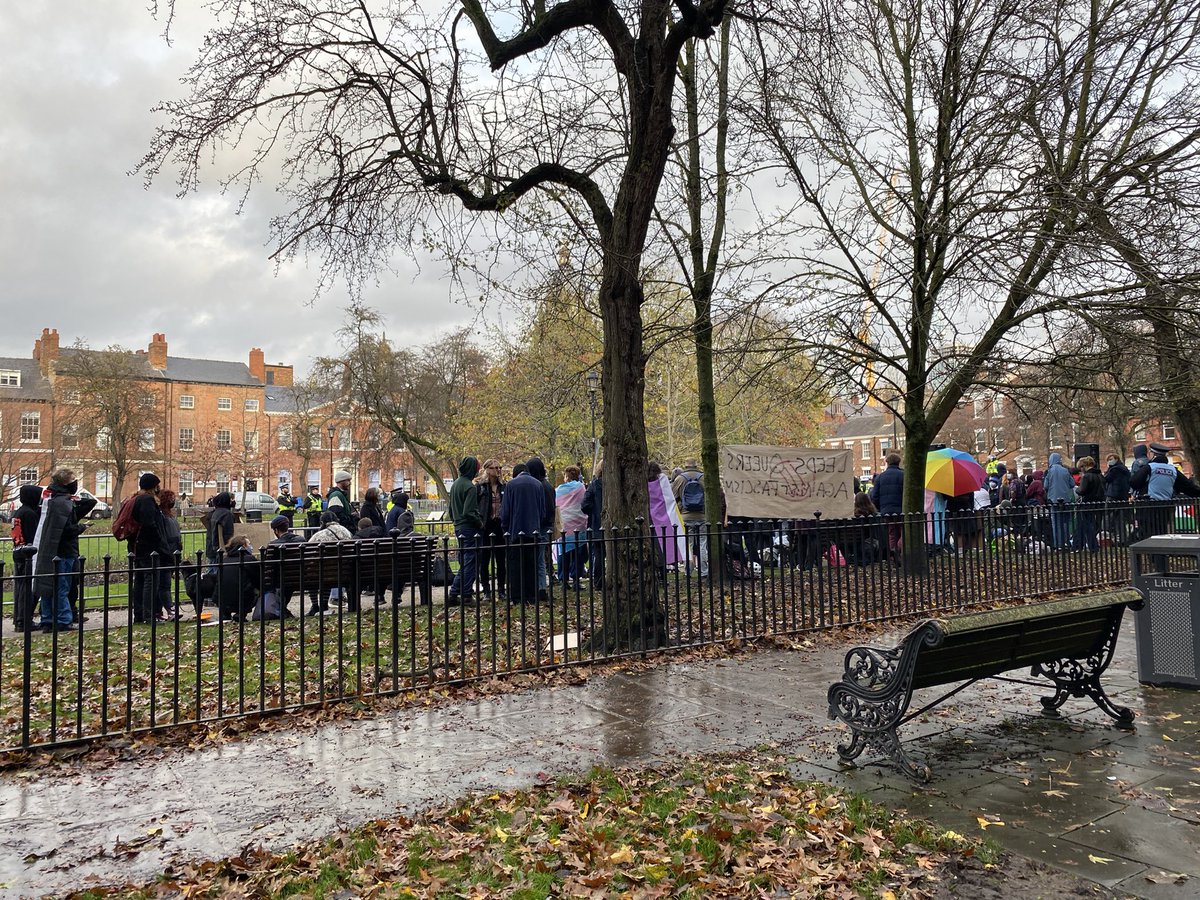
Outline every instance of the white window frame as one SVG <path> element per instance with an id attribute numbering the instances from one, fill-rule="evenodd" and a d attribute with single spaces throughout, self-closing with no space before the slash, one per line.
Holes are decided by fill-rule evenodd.
<path id="1" fill-rule="evenodd" d="M 79 449 L 80 445 L 79 431 L 78 426 L 72 424 L 68 424 L 63 426 L 60 432 L 60 443 L 61 449 L 68 450 L 74 450 Z"/>
<path id="2" fill-rule="evenodd" d="M 21 411 L 19 436 L 21 443 L 41 443 L 41 416 L 40 411 Z"/>
<path id="3" fill-rule="evenodd" d="M 216 407 L 218 411 L 232 411 L 232 398 L 226 397 L 219 397 L 217 400 L 217 405 Z"/>
<path id="4" fill-rule="evenodd" d="M 179 400 L 179 408 L 184 409 L 195 409 L 195 395 L 180 395 Z"/>
<path id="5" fill-rule="evenodd" d="M 80 405 L 82 401 L 81 391 L 77 389 L 65 390 L 62 396 L 62 401 L 64 404 L 75 405 Z"/>
<path id="6" fill-rule="evenodd" d="M 1146 424 L 1142 424 L 1135 429 L 1134 434 L 1134 439 L 1140 442 L 1144 442 L 1147 438 L 1148 432 Z"/>
<path id="7" fill-rule="evenodd" d="M 193 452 L 195 445 L 195 432 L 194 428 L 188 427 L 182 427 L 179 429 L 178 442 L 178 448 L 180 452 Z"/>
<path id="8" fill-rule="evenodd" d="M 194 472 L 191 470 L 181 469 L 178 473 L 177 480 L 180 493 L 193 494 L 195 487 Z"/>
<path id="9" fill-rule="evenodd" d="M 1019 428 L 1019 436 L 1020 450 L 1027 450 L 1031 449 L 1031 426 L 1027 425 L 1021 425 Z"/>
<path id="10" fill-rule="evenodd" d="M 244 411 L 258 412 L 259 408 L 259 400 L 257 399 L 249 398 L 244 400 Z"/>
<path id="11" fill-rule="evenodd" d="M 244 430 L 243 444 L 244 448 L 247 452 L 257 452 L 259 448 L 259 432 L 256 430 Z"/>
<path id="12" fill-rule="evenodd" d="M 112 441 L 111 429 L 106 426 L 102 426 L 97 429 L 95 437 L 96 448 L 99 450 L 110 450 Z"/>
<path id="13" fill-rule="evenodd" d="M 874 459 L 873 450 L 873 441 L 869 440 L 865 440 L 860 443 L 860 458 L 863 460 L 870 460 Z"/>
<path id="14" fill-rule="evenodd" d="M 1002 394 L 996 394 L 992 400 L 992 418 L 1003 418 L 1004 414 L 1005 398 Z"/>
<path id="15" fill-rule="evenodd" d="M 1002 430 L 997 429 L 997 430 L 993 432 L 993 448 L 996 454 L 1002 454 L 1006 452 L 1006 442 L 1004 434 Z"/>
<path id="16" fill-rule="evenodd" d="M 973 415 L 972 417 L 976 419 L 983 418 L 985 414 L 987 403 L 984 398 L 973 398 Z"/>
<path id="17" fill-rule="evenodd" d="M 214 477 L 215 488 L 218 493 L 230 491 L 231 487 L 231 480 L 228 472 L 217 472 Z"/>
<path id="18" fill-rule="evenodd" d="M 338 432 L 338 450 L 351 450 L 353 445 L 353 438 L 352 429 L 348 426 L 342 426 Z"/>
<path id="19" fill-rule="evenodd" d="M 17 481 L 18 485 L 30 485 L 39 483 L 39 471 L 37 467 L 27 465 L 20 468 L 17 474 Z"/>
<path id="20" fill-rule="evenodd" d="M 974 445 L 976 453 L 980 453 L 985 452 L 989 449 L 986 429 L 980 428 L 974 430 Z"/>
<path id="21" fill-rule="evenodd" d="M 1172 422 L 1164 420 L 1161 424 L 1162 441 L 1173 441 L 1178 440 L 1178 431 L 1176 425 Z"/>
<path id="22" fill-rule="evenodd" d="M 306 481 L 304 488 L 306 492 L 310 485 L 316 485 L 319 489 L 322 483 L 321 478 L 321 469 L 310 469 L 307 473 Z"/>
<path id="23" fill-rule="evenodd" d="M 1053 423 L 1049 426 L 1048 433 L 1048 441 L 1049 449 L 1062 449 L 1062 427 L 1061 423 Z"/>
<path id="24" fill-rule="evenodd" d="M 21 374 L 20 370 L 9 370 L 0 370 L 0 386 L 9 387 L 21 387 Z"/>
<path id="25" fill-rule="evenodd" d="M 100 469 L 95 474 L 95 494 L 99 497 L 106 497 L 110 495 L 111 473 L 106 469 Z"/>
<path id="26" fill-rule="evenodd" d="M 277 449 L 290 451 L 293 439 L 293 427 L 285 425 L 279 427 L 276 431 L 276 443 Z"/>
<path id="27" fill-rule="evenodd" d="M 381 470 L 377 469 L 368 469 L 368 487 L 381 488 Z"/>
<path id="28" fill-rule="evenodd" d="M 218 450 L 225 451 L 231 449 L 232 443 L 232 434 L 230 429 L 218 429 L 215 433 L 215 445 Z"/>
<path id="29" fill-rule="evenodd" d="M 284 468 L 279 470 L 277 478 L 277 486 L 280 487 L 284 485 L 291 485 L 291 470 Z"/>
<path id="30" fill-rule="evenodd" d="M 139 433 L 139 449 L 143 451 L 153 451 L 155 448 L 155 439 L 156 441 L 155 429 L 151 428 L 142 428 Z"/>

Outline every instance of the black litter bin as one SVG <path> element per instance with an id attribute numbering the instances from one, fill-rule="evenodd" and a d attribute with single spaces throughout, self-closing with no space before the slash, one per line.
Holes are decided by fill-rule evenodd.
<path id="1" fill-rule="evenodd" d="M 1145 605 L 1135 615 L 1139 682 L 1150 684 L 1197 688 L 1200 682 L 1200 534 L 1177 534 L 1153 537 L 1130 546 L 1133 585 L 1145 597 Z"/>
<path id="2" fill-rule="evenodd" d="M 263 520 L 263 513 L 258 510 L 248 510 L 246 513 L 246 519 L 247 523 L 261 523 Z"/>

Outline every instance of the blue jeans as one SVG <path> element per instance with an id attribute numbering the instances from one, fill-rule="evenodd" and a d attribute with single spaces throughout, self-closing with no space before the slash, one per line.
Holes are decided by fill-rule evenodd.
<path id="1" fill-rule="evenodd" d="M 477 563 L 477 534 L 457 534 L 460 566 L 448 591 L 450 596 L 470 596 L 473 592 L 476 579 Z"/>
<path id="2" fill-rule="evenodd" d="M 55 560 L 55 580 L 54 591 L 50 594 L 41 597 L 41 626 L 70 626 L 73 621 L 70 604 L 70 594 L 74 579 L 76 558 L 60 559 Z"/>
<path id="3" fill-rule="evenodd" d="M 1067 504 L 1053 504 L 1050 509 L 1053 545 L 1056 550 L 1070 546 L 1070 531 L 1072 511 L 1071 506 Z"/>

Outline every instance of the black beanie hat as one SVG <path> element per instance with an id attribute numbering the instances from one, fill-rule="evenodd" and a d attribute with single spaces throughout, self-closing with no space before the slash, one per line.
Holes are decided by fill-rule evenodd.
<path id="1" fill-rule="evenodd" d="M 151 490 L 159 486 L 161 482 L 158 476 L 151 472 L 146 472 L 141 475 L 139 479 L 139 489 L 144 490 Z"/>

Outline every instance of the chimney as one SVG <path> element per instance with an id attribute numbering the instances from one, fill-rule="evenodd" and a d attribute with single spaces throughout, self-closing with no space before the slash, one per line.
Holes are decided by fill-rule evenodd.
<path id="1" fill-rule="evenodd" d="M 265 374 L 265 358 L 263 350 L 257 347 L 251 349 L 249 353 L 249 361 L 248 365 L 252 377 L 256 379 L 259 383 L 265 383 L 266 379 Z"/>
<path id="2" fill-rule="evenodd" d="M 151 341 L 148 347 L 149 364 L 153 369 L 161 371 L 166 369 L 167 365 L 168 351 L 168 347 L 165 334 L 161 333 L 154 333 L 152 337 Z"/>
<path id="3" fill-rule="evenodd" d="M 43 328 L 41 338 L 35 341 L 34 357 L 40 364 L 40 368 L 44 376 L 48 374 L 53 364 L 59 358 L 59 336 L 56 329 Z"/>

